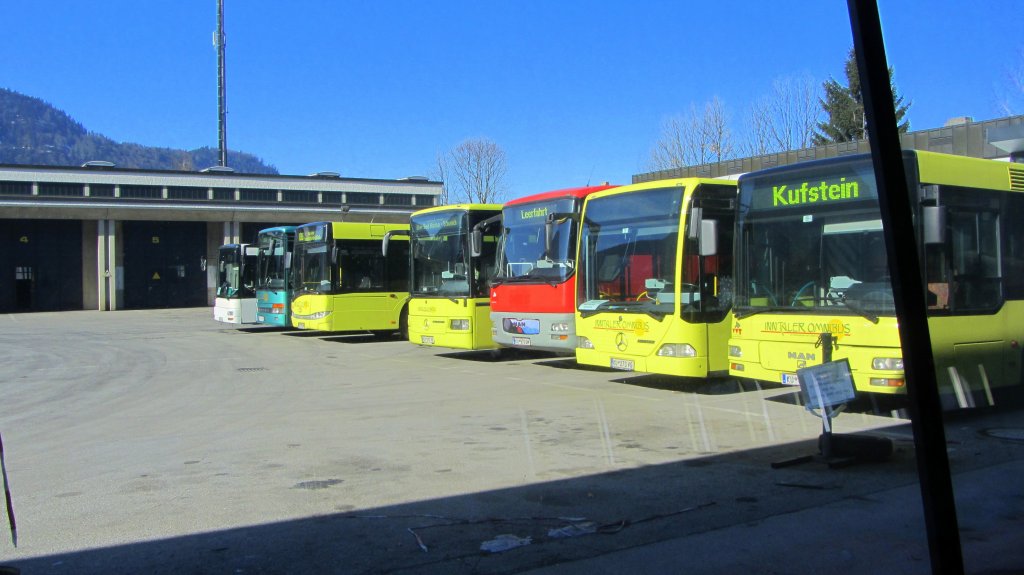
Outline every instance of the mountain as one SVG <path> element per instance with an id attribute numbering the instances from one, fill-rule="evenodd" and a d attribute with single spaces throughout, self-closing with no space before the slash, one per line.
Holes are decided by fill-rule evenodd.
<path id="1" fill-rule="evenodd" d="M 107 160 L 122 168 L 185 170 L 199 170 L 219 163 L 219 151 L 208 146 L 189 151 L 116 142 L 102 135 L 90 132 L 67 114 L 42 100 L 0 87 L 0 164 L 50 165 L 55 166 L 78 166 L 90 160 Z M 240 173 L 263 174 L 278 174 L 277 169 L 251 154 L 228 150 L 228 165 Z"/>

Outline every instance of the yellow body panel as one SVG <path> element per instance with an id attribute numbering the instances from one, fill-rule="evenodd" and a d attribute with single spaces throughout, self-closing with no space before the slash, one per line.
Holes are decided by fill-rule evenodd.
<path id="1" fill-rule="evenodd" d="M 411 298 L 409 305 L 408 330 L 410 342 L 420 345 L 470 350 L 493 349 L 497 347 L 491 336 L 490 310 L 489 299 L 485 298 Z M 469 330 L 456 330 L 451 328 L 452 320 L 469 320 Z"/>
<path id="2" fill-rule="evenodd" d="M 761 314 L 734 321 L 730 349 L 739 351 L 740 355 L 730 357 L 730 375 L 778 383 L 795 383 L 796 369 L 822 363 L 822 348 L 815 345 L 821 332 L 830 330 L 836 337 L 837 346 L 833 352 L 832 360 L 848 359 L 857 392 L 904 394 L 905 386 L 871 385 L 872 377 L 893 383 L 905 380 L 903 370 L 876 370 L 872 365 L 874 358 L 902 358 L 897 322 L 894 317 L 881 317 L 877 325 L 859 316 L 813 316 Z M 936 367 L 936 377 L 944 403 L 950 408 L 958 393 L 973 397 L 974 402 L 988 401 L 989 390 L 1021 383 L 1021 351 L 1019 339 L 1009 336 L 1015 331 L 1010 328 L 1024 321 L 1024 302 L 1007 302 L 999 313 L 987 317 L 981 322 L 977 316 L 939 316 L 928 319 Z"/>
<path id="3" fill-rule="evenodd" d="M 383 331 L 399 329 L 401 312 L 409 297 L 408 292 L 378 292 L 376 293 L 356 293 L 332 295 L 301 295 L 292 302 L 292 325 L 300 329 L 328 331 Z M 306 319 L 310 316 L 321 313 L 325 316 L 319 319 Z"/>

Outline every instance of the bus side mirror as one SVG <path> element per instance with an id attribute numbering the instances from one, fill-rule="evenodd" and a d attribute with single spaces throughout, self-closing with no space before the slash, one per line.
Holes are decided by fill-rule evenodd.
<path id="1" fill-rule="evenodd" d="M 482 254 L 483 246 L 483 231 L 476 227 L 472 231 L 470 237 L 470 249 L 472 257 L 478 257 Z"/>
<path id="2" fill-rule="evenodd" d="M 556 222 L 563 221 L 567 219 L 573 219 L 578 221 L 578 214 L 571 212 L 556 212 L 548 215 L 545 221 L 544 233 L 545 232 L 544 254 L 545 259 L 551 259 L 552 243 L 554 232 L 554 226 Z"/>
<path id="3" fill-rule="evenodd" d="M 292 258 L 292 254 L 291 252 L 287 252 L 284 256 L 284 266 L 287 270 L 291 268 Z"/>
<path id="4" fill-rule="evenodd" d="M 941 244 L 945 243 L 946 216 L 946 211 L 945 207 L 937 206 L 923 206 L 922 211 L 923 238 L 924 244 Z"/>
<path id="5" fill-rule="evenodd" d="M 718 235 L 717 224 L 717 220 L 701 220 L 701 224 L 699 242 L 699 256 L 711 256 L 717 254 L 717 239 Z"/>

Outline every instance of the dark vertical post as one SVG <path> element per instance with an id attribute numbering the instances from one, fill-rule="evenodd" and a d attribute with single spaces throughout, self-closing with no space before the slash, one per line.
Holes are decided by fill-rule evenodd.
<path id="1" fill-rule="evenodd" d="M 218 0 L 218 24 L 216 36 L 216 42 L 218 54 L 218 98 L 219 158 L 220 166 L 227 166 L 226 106 L 226 76 L 225 53 L 224 13 L 224 0 Z"/>
<path id="2" fill-rule="evenodd" d="M 903 353 L 904 367 L 931 563 L 933 573 L 963 574 L 963 565 L 954 497 L 928 323 L 924 284 L 912 220 L 912 208 L 898 135 L 894 104 L 876 0 L 848 0 L 848 4 L 867 121 L 868 135 L 878 189 L 889 264 Z"/>

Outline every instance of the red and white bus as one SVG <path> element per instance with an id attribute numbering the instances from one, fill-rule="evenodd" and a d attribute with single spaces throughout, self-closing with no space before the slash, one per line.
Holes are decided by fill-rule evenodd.
<path id="1" fill-rule="evenodd" d="M 603 185 L 559 190 L 531 195 L 510 201 L 503 206 L 501 222 L 503 227 L 497 258 L 497 271 L 490 288 L 490 313 L 493 341 L 503 347 L 543 350 L 566 354 L 575 353 L 576 339 L 574 323 L 576 276 L 575 260 L 580 226 L 579 217 L 585 196 L 616 186 Z"/>

